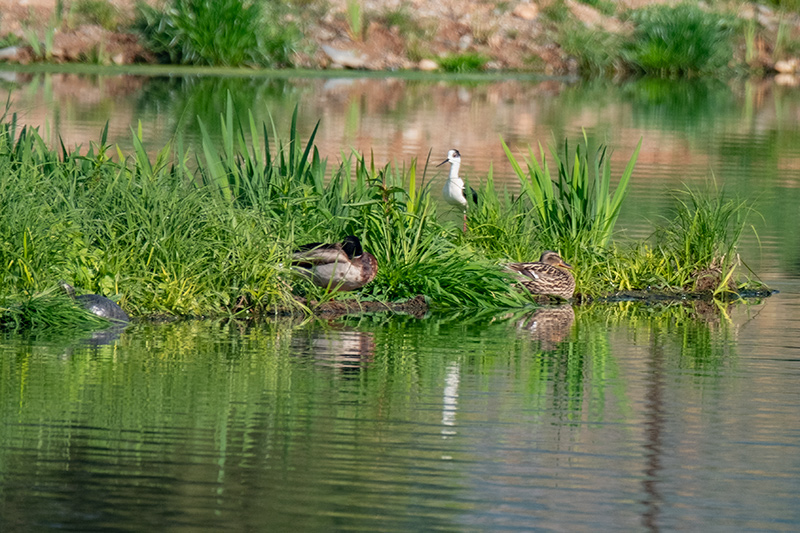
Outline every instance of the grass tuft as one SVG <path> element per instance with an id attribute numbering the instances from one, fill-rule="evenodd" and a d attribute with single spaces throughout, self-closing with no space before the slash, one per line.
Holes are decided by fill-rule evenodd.
<path id="1" fill-rule="evenodd" d="M 15 298 L 4 297 L 0 302 L 0 330 L 20 331 L 43 330 L 83 330 L 87 331 L 110 325 L 109 321 L 86 311 L 65 295 L 61 294 L 57 295 L 50 291 L 33 295 Z"/>
<path id="2" fill-rule="evenodd" d="M 242 66 L 247 65 L 267 67 L 291 65 L 291 53 L 301 37 L 295 25 L 283 21 L 275 6 L 255 2 L 244 2 L 240 0 L 172 0 L 165 8 L 153 7 L 143 3 L 138 4 L 137 28 L 142 32 L 147 48 L 164 62 L 208 66 Z"/>
<path id="3" fill-rule="evenodd" d="M 613 192 L 610 165 L 607 156 L 607 148 L 601 146 L 591 160 L 588 154 L 588 140 L 584 132 L 584 144 L 576 147 L 574 153 L 570 151 L 568 141 L 564 145 L 564 155 L 562 159 L 553 149 L 551 155 L 555 172 L 553 172 L 540 144 L 538 160 L 530 148 L 526 159 L 527 171 L 523 170 L 505 143 L 503 147 L 510 162 L 521 183 L 523 196 L 530 206 L 541 236 L 539 241 L 547 248 L 557 250 L 573 257 L 580 251 L 602 249 L 608 245 L 614 230 L 641 145 L 641 139 Z"/>
<path id="4" fill-rule="evenodd" d="M 468 53 L 450 54 L 437 58 L 437 61 L 443 71 L 454 73 L 464 73 L 477 72 L 483 70 L 489 58 L 483 54 L 472 52 L 466 52 Z"/>
<path id="5" fill-rule="evenodd" d="M 734 29 L 733 20 L 726 16 L 706 11 L 694 4 L 684 3 L 673 6 L 655 5 L 632 11 L 630 19 L 636 27 L 624 57 L 634 69 L 650 74 L 668 77 L 715 73 L 724 69 L 733 57 L 731 39 Z"/>

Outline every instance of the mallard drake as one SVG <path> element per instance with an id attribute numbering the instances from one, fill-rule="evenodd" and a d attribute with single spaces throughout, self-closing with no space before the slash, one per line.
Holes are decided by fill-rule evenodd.
<path id="1" fill-rule="evenodd" d="M 459 171 L 461 160 L 461 156 L 458 150 L 452 149 L 448 151 L 447 158 L 436 167 L 441 166 L 446 163 L 450 163 L 450 170 L 448 178 L 443 187 L 442 193 L 446 202 L 463 210 L 464 216 L 464 224 L 463 231 L 466 232 L 467 226 L 467 216 L 466 211 L 468 204 L 466 187 L 464 182 L 459 176 Z M 473 203 L 477 203 L 478 199 L 477 191 L 470 187 Z"/>
<path id="2" fill-rule="evenodd" d="M 519 283 L 533 294 L 560 297 L 569 300 L 575 291 L 575 279 L 567 269 L 573 267 L 567 263 L 555 252 L 550 250 L 543 252 L 538 262 L 520 263 L 512 263 L 505 266 L 518 274 Z"/>
<path id="3" fill-rule="evenodd" d="M 71 298 L 80 303 L 82 307 L 91 313 L 113 322 L 126 323 L 130 321 L 130 319 L 126 312 L 116 303 L 108 298 L 97 294 L 88 294 L 76 296 L 76 292 L 74 287 L 63 280 L 59 280 L 59 284 L 63 291 Z"/>
<path id="4" fill-rule="evenodd" d="M 351 291 L 362 287 L 374 279 L 378 269 L 378 265 L 374 256 L 363 250 L 360 240 L 355 236 L 348 236 L 340 243 L 329 244 L 325 243 L 312 243 L 304 245 L 293 254 L 292 266 L 294 270 L 320 287 L 329 287 L 335 291 Z"/>

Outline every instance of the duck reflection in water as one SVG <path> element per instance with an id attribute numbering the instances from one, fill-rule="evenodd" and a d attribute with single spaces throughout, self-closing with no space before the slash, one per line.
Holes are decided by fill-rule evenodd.
<path id="1" fill-rule="evenodd" d="M 448 366 L 444 385 L 442 415 L 442 426 L 441 430 L 442 438 L 446 439 L 456 435 L 456 415 L 458 404 L 458 392 L 460 381 L 460 366 L 458 362 L 453 362 Z"/>
<path id="2" fill-rule="evenodd" d="M 369 363 L 374 359 L 375 351 L 375 342 L 372 333 L 348 329 L 318 329 L 307 331 L 307 336 L 293 338 L 292 347 L 300 356 L 304 356 L 320 366 L 336 369 L 345 377 L 357 374 Z"/>
<path id="3" fill-rule="evenodd" d="M 542 350 L 548 351 L 552 350 L 570 334 L 575 317 L 573 308 L 569 303 L 553 307 L 542 307 L 520 319 L 517 323 L 517 328 L 528 330 L 533 338 L 540 341 Z"/>

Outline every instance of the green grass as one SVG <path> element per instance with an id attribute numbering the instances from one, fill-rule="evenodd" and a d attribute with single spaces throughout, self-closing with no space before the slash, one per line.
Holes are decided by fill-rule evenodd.
<path id="1" fill-rule="evenodd" d="M 481 71 L 489 60 L 488 56 L 474 52 L 464 52 L 466 53 L 450 54 L 435 59 L 445 72 L 460 73 L 465 73 Z"/>
<path id="2" fill-rule="evenodd" d="M 71 299 L 64 294 L 59 294 L 51 290 L 31 295 L 0 296 L 0 331 L 7 330 L 22 330 L 29 331 L 46 330 L 73 331 L 77 330 L 88 331 L 110 325 L 108 320 L 96 316 L 84 310 Z"/>
<path id="3" fill-rule="evenodd" d="M 531 298 L 513 289 L 502 262 L 536 260 L 543 249 L 557 249 L 575 268 L 579 292 L 598 295 L 623 288 L 684 288 L 695 270 L 718 265 L 730 272 L 749 205 L 722 199 L 724 195 L 714 190 L 679 194 L 675 218 L 662 225 L 653 241 L 623 248 L 613 242 L 614 229 L 639 148 L 621 176 L 611 176 L 605 147 L 590 156 L 585 143 L 572 152 L 565 142 L 564 156 L 529 153 L 526 172 L 505 149 L 522 183 L 520 196 L 495 189 L 491 172 L 479 186 L 479 203 L 469 208 L 469 231 L 464 235 L 456 223 L 440 219 L 429 189 L 428 163 L 378 167 L 360 154 L 342 154 L 340 163 L 330 165 L 314 147 L 315 131 L 304 141 L 297 134 L 297 109 L 285 137 L 275 125 L 258 124 L 251 113 L 237 113 L 231 94 L 214 130 L 221 132 L 221 142 L 209 134 L 210 124 L 199 121 L 202 143 L 196 152 L 183 151 L 179 139 L 153 156 L 145 151 L 141 127 L 132 133 L 134 150 L 126 155 L 107 143 L 106 130 L 85 149 L 50 148 L 34 129 L 19 126 L 14 115 L 0 117 L 0 297 L 3 301 L 0 322 L 19 325 L 38 311 L 24 303 L 52 292 L 62 278 L 83 292 L 113 297 L 133 316 L 158 314 L 183 316 L 263 314 L 286 308 L 303 308 L 295 297 L 301 294 L 313 299 L 357 297 L 385 301 L 425 295 L 435 308 L 502 308 L 528 305 Z M 376 279 L 356 294 L 332 295 L 293 275 L 287 267 L 292 249 L 311 241 L 334 242 L 349 234 L 358 235 L 380 265 Z M 56 307 L 44 314 L 60 315 Z"/>
<path id="4" fill-rule="evenodd" d="M 753 210 L 749 202 L 737 199 L 726 199 L 724 193 L 713 186 L 702 192 L 687 189 L 675 193 L 676 204 L 674 216 L 667 219 L 658 234 L 658 242 L 677 272 L 691 273 L 683 282 L 683 286 L 691 285 L 694 272 L 698 269 L 716 268 L 721 271 L 723 279 L 729 277 L 738 264 L 736 248 L 742 233 L 747 228 L 747 217 Z"/>
<path id="5" fill-rule="evenodd" d="M 673 6 L 655 5 L 631 11 L 629 20 L 635 25 L 635 30 L 627 46 L 625 57 L 631 67 L 642 72 L 666 77 L 716 73 L 724 70 L 733 58 L 732 39 L 734 27 L 732 18 L 703 10 L 695 4 L 684 3 Z"/>
<path id="6" fill-rule="evenodd" d="M 172 0 L 162 9 L 142 3 L 138 4 L 138 17 L 137 26 L 144 38 L 145 46 L 165 63 L 211 66 L 241 66 L 246 65 L 267 67 L 291 65 L 291 53 L 300 37 L 299 32 L 294 25 L 283 21 L 277 5 L 239 0 Z"/>
<path id="7" fill-rule="evenodd" d="M 343 155 L 343 163 L 332 170 L 328 181 L 327 164 L 313 147 L 314 131 L 307 142 L 301 143 L 297 137 L 295 112 L 287 144 L 276 140 L 277 150 L 274 156 L 270 154 L 268 128 L 258 129 L 250 114 L 246 123 L 238 123 L 230 103 L 222 127 L 224 141 L 220 152 L 202 125 L 204 158 L 199 171 L 203 181 L 212 190 L 218 190 L 221 202 L 230 201 L 234 208 L 255 208 L 269 219 L 269 232 L 285 242 L 331 242 L 349 234 L 358 235 L 368 250 L 377 257 L 380 267 L 377 277 L 362 293 L 367 297 L 386 300 L 398 300 L 425 294 L 439 307 L 484 306 L 493 303 L 518 304 L 523 301 L 517 293 L 510 291 L 506 275 L 493 263 L 472 253 L 455 248 L 446 229 L 437 221 L 435 204 L 431 199 L 424 169 L 419 177 L 415 160 L 405 169 L 388 165 L 380 169 L 357 154 Z M 305 290 L 319 297 L 315 288 L 306 286 Z"/>
<path id="8" fill-rule="evenodd" d="M 557 2 L 543 12 L 550 21 L 550 31 L 563 50 L 576 59 L 582 76 L 604 76 L 630 73 L 669 78 L 708 75 L 734 74 L 738 65 L 744 65 L 752 59 L 755 26 L 729 15 L 700 7 L 694 3 L 686 2 L 673 5 L 648 5 L 620 13 L 630 29 L 612 33 L 599 28 L 590 28 L 570 16 L 567 8 Z M 786 36 L 777 35 L 776 39 L 786 42 Z M 603 2 L 587 2 L 599 7 Z M 735 53 L 738 48 L 744 50 L 743 55 Z M 605 9 L 607 15 L 614 9 Z"/>
<path id="9" fill-rule="evenodd" d="M 119 13 L 115 6 L 110 3 L 106 0 L 77 0 L 70 6 L 70 15 L 74 16 L 77 20 L 74 22 L 93 24 L 98 25 L 113 32 L 119 24 Z"/>
<path id="10" fill-rule="evenodd" d="M 584 143 L 577 146 L 574 152 L 570 151 L 568 141 L 564 145 L 563 158 L 553 149 L 550 155 L 552 162 L 548 162 L 543 147 L 539 145 L 539 158 L 528 148 L 527 170 L 523 169 L 504 142 L 503 147 L 511 165 L 520 180 L 523 195 L 531 207 L 531 213 L 539 229 L 541 242 L 548 249 L 559 250 L 568 256 L 574 256 L 581 250 L 604 249 L 611 239 L 641 145 L 641 139 L 613 192 L 612 179 L 606 148 L 601 147 L 591 159 L 588 154 L 588 140 L 584 134 Z"/>
<path id="11" fill-rule="evenodd" d="M 558 41 L 565 52 L 577 59 L 580 72 L 584 75 L 607 75 L 624 69 L 622 54 L 625 38 L 621 36 L 598 29 L 591 29 L 576 20 L 560 25 Z"/>
<path id="12" fill-rule="evenodd" d="M 361 41 L 364 36 L 364 28 L 365 24 L 364 19 L 364 14 L 362 4 L 362 0 L 346 0 L 346 18 L 348 26 L 348 31 L 352 39 L 356 41 Z"/>

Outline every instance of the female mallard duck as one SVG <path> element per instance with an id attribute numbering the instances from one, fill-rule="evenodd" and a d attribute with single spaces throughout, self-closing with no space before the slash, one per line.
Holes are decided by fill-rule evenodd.
<path id="1" fill-rule="evenodd" d="M 335 291 L 351 291 L 362 287 L 374 279 L 378 269 L 378 265 L 374 256 L 367 252 L 363 251 L 360 241 L 357 236 L 348 236 L 340 243 L 329 244 L 323 243 L 311 243 L 303 246 L 293 254 L 292 266 L 294 270 L 321 287 L 327 287 Z"/>
<path id="2" fill-rule="evenodd" d="M 533 294 L 560 297 L 569 300 L 575 291 L 575 279 L 567 269 L 572 268 L 570 264 L 566 263 L 555 251 L 548 251 L 543 252 L 538 262 L 508 264 L 506 268 L 518 273 L 519 283 Z"/>

